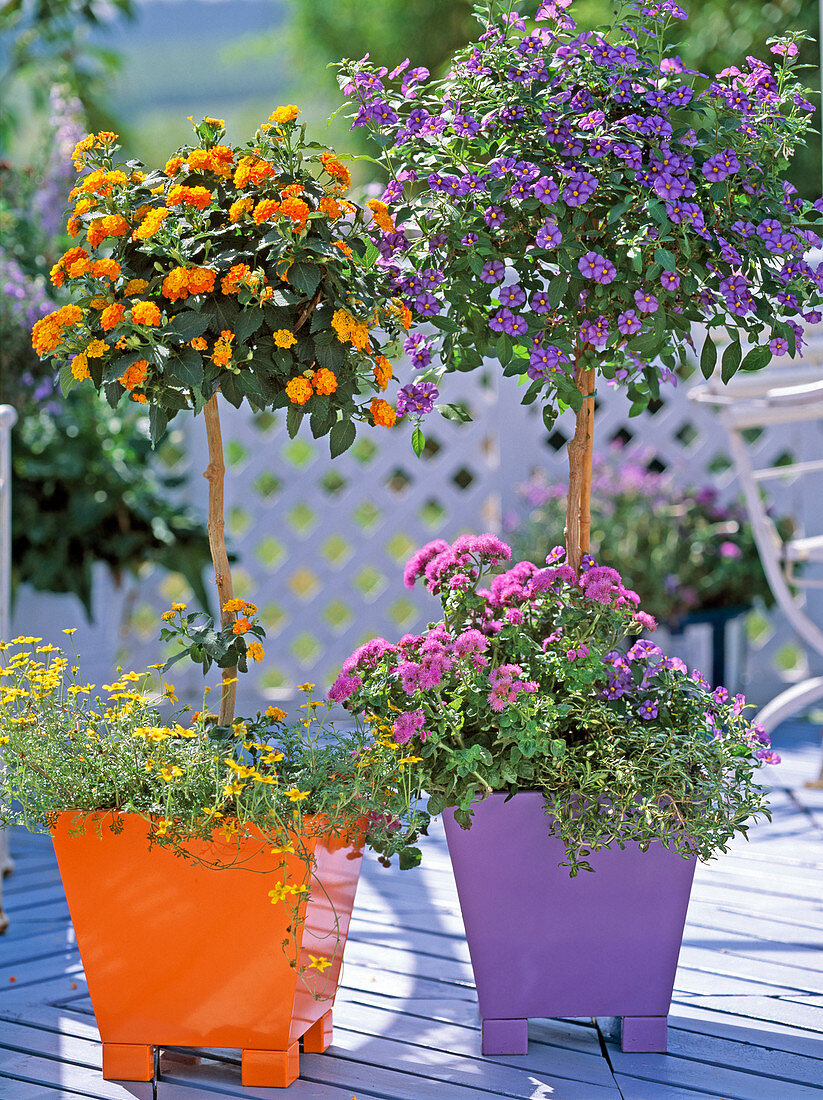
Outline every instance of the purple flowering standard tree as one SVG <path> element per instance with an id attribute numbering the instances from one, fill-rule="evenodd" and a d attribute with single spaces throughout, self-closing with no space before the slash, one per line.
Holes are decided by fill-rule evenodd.
<path id="1" fill-rule="evenodd" d="M 394 229 L 374 231 L 381 262 L 418 321 L 429 320 L 433 335 L 409 337 L 405 349 L 423 376 L 402 400 L 416 416 L 432 409 L 442 372 L 474 370 L 487 357 L 498 358 L 504 374 L 525 378 L 524 403 L 541 402 L 547 427 L 568 407 L 576 413 L 576 430 L 569 444 L 569 485 L 566 537 L 569 564 L 577 571 L 588 548 L 594 397 L 597 376 L 626 386 L 633 416 L 641 412 L 693 347 L 691 329 L 700 322 L 708 331 L 699 362 L 706 377 L 718 365 L 714 334 L 729 335 L 720 370 L 725 383 L 739 370 L 760 370 L 775 355 L 798 352 L 803 340 L 800 320 L 819 320 L 823 267 L 814 270 L 803 256 L 820 242 L 821 201 L 809 205 L 782 176 L 814 110 L 794 73 L 800 33 L 771 41 L 772 63 L 752 57 L 712 78 L 686 68 L 665 43 L 667 30 L 687 14 L 673 2 L 616 4 L 611 25 L 579 34 L 566 0 L 541 3 L 532 20 L 487 0 L 474 6 L 483 30 L 477 41 L 455 55 L 446 77 L 432 81 L 427 70 L 400 65 L 391 73 L 366 59 L 342 62 L 340 83 L 354 108 L 353 125 L 369 128 L 390 178 L 382 199 L 391 210 Z"/>

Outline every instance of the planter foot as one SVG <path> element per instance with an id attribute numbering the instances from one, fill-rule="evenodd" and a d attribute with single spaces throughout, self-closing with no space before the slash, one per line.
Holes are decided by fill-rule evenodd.
<path id="1" fill-rule="evenodd" d="M 102 1077 L 107 1080 L 152 1081 L 154 1077 L 155 1065 L 155 1048 L 150 1045 L 134 1045 L 103 1043 L 102 1066 Z"/>
<path id="2" fill-rule="evenodd" d="M 329 1010 L 306 1031 L 303 1037 L 303 1053 L 323 1053 L 331 1044 L 333 1040 L 332 1010 Z"/>
<path id="3" fill-rule="evenodd" d="M 667 1053 L 667 1016 L 654 1016 L 652 1017 L 623 1017 L 622 1026 L 621 1048 L 623 1052 L 636 1053 L 646 1052 Z"/>
<path id="4" fill-rule="evenodd" d="M 286 1051 L 242 1050 L 242 1060 L 241 1081 L 243 1086 L 254 1087 L 285 1088 L 299 1077 L 299 1043 L 295 1042 Z"/>
<path id="5" fill-rule="evenodd" d="M 528 1019 L 483 1019 L 482 1024 L 482 1055 L 524 1055 L 528 1053 Z"/>

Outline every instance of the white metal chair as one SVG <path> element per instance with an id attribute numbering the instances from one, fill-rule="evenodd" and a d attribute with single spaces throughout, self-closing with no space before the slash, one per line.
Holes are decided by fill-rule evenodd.
<path id="1" fill-rule="evenodd" d="M 756 469 L 744 433 L 750 429 L 823 420 L 823 367 L 816 365 L 793 367 L 776 366 L 756 375 L 737 376 L 728 387 L 713 377 L 706 384 L 694 388 L 690 394 L 693 399 L 714 405 L 728 433 L 731 456 L 745 499 L 761 561 L 771 590 L 780 609 L 800 638 L 823 658 L 823 632 L 806 612 L 804 589 L 823 586 L 823 581 L 794 571 L 799 564 L 823 563 L 823 534 L 805 535 L 782 540 L 770 514 L 761 486 L 776 479 L 796 478 L 823 471 L 823 458 Z M 815 676 L 791 685 L 759 711 L 757 719 L 769 733 L 783 720 L 823 698 L 823 676 Z M 819 777 L 809 785 L 823 787 L 823 764 Z"/>

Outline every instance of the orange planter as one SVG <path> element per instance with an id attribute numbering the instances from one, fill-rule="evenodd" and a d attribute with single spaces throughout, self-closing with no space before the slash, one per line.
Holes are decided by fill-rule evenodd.
<path id="1" fill-rule="evenodd" d="M 151 1080 L 156 1046 L 241 1048 L 243 1085 L 285 1087 L 299 1076 L 299 1039 L 305 1052 L 323 1052 L 332 1040 L 332 1010 L 362 859 L 361 838 L 324 836 L 318 823 L 309 821 L 304 843 L 316 862 L 310 897 L 296 928 L 290 928 L 293 908 L 271 902 L 267 891 L 284 876 L 266 842 L 248 838 L 239 844 L 220 840 L 190 843 L 191 854 L 210 862 L 232 862 L 232 867 L 216 869 L 178 857 L 169 849 L 148 846 L 149 825 L 140 815 L 119 814 L 123 832 L 111 833 L 111 814 L 89 815 L 84 836 L 70 836 L 85 815 L 70 811 L 59 816 L 52 837 L 103 1044 L 103 1077 L 108 1079 Z M 299 968 L 327 958 L 331 964 L 321 971 L 312 967 L 301 979 L 281 944 L 295 936 Z M 287 880 L 299 883 L 305 878 L 303 861 L 291 855 Z"/>

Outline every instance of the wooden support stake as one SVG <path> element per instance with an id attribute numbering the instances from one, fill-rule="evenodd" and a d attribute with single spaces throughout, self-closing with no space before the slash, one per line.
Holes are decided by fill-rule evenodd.
<path id="1" fill-rule="evenodd" d="M 579 574 L 583 555 L 589 551 L 591 518 L 590 514 L 593 448 L 595 371 L 593 366 L 587 368 L 578 353 L 575 363 L 575 382 L 580 392 L 585 398 L 576 418 L 575 434 L 568 444 L 569 478 L 565 533 L 567 557 L 568 564 Z"/>
<path id="2" fill-rule="evenodd" d="M 220 620 L 223 628 L 234 621 L 233 613 L 224 611 L 225 604 L 233 599 L 233 582 L 225 543 L 224 496 L 225 467 L 218 404 L 218 396 L 216 392 L 204 405 L 204 413 L 208 444 L 209 464 L 203 475 L 208 480 L 208 534 L 220 609 Z M 221 725 L 230 725 L 234 716 L 236 693 L 237 667 L 223 669 L 222 686 L 219 710 L 219 721 Z"/>

